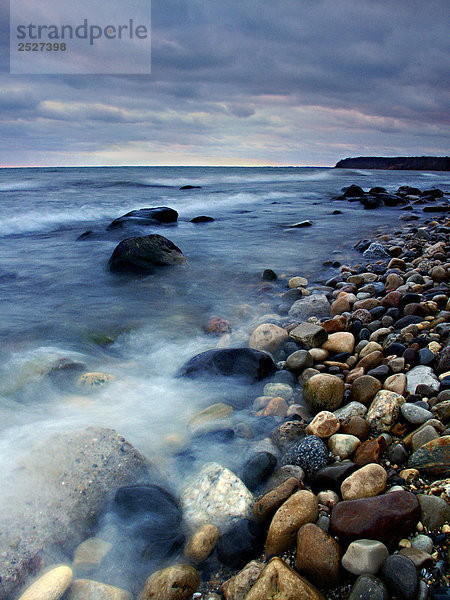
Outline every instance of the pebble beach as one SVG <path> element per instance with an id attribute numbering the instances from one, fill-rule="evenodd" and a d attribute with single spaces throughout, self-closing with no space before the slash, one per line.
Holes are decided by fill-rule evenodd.
<path id="1" fill-rule="evenodd" d="M 211 347 L 188 358 L 175 373 L 180 385 L 217 385 L 216 399 L 190 416 L 186 431 L 164 437 L 164 459 L 158 464 L 116 430 L 96 426 L 59 434 L 23 461 L 17 475 L 40 506 L 36 523 L 30 501 L 19 526 L 5 514 L 0 539 L 0 597 L 8 600 L 184 600 L 441 600 L 450 597 L 449 561 L 450 509 L 450 402 L 449 201 L 440 189 L 401 186 L 393 193 L 379 186 L 368 191 L 350 184 L 329 205 L 337 214 L 355 202 L 372 211 L 382 206 L 393 207 L 403 218 L 368 239 L 353 240 L 359 260 L 346 261 L 323 257 L 328 279 L 311 284 L 303 271 L 280 272 L 268 263 L 257 281 L 249 282 L 256 301 L 234 305 L 233 310 L 208 316 L 204 329 Z M 155 234 L 152 239 L 116 246 L 109 262 L 111 270 L 145 265 L 142 254 L 155 265 L 170 264 L 174 270 L 190 268 L 179 247 Z M 114 375 L 89 369 L 79 361 L 60 358 L 45 375 L 72 394 L 95 393 L 114 383 Z M 315 226 L 307 219 L 290 224 L 294 231 Z M 40 479 L 46 478 L 45 497 L 40 492 Z M 163 250 L 165 263 L 154 257 Z"/>

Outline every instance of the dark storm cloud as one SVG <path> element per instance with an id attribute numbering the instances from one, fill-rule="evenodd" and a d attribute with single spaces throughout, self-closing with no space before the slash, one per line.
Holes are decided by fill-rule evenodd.
<path id="1" fill-rule="evenodd" d="M 290 164 L 331 164 L 343 154 L 441 154 L 447 152 L 449 57 L 446 25 L 447 3 L 443 1 L 370 0 L 284 0 L 277 2 L 247 0 L 222 2 L 215 0 L 152 0 L 152 76 L 103 76 L 1 76 L 0 115 L 4 120 L 0 130 L 3 138 L 18 134 L 18 122 L 27 124 L 26 147 L 46 148 L 45 140 L 61 136 L 64 151 L 89 164 L 89 152 L 110 153 L 108 161 L 151 163 L 167 160 L 189 162 L 189 156 L 205 162 L 235 157 L 243 162 L 272 162 Z M 14 144 L 15 162 L 21 161 L 18 139 Z M 3 28 L 1 49 L 6 42 Z"/>

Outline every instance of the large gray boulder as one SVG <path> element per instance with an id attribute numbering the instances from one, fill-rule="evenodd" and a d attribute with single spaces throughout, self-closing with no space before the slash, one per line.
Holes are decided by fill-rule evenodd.
<path id="1" fill-rule="evenodd" d="M 153 271 L 155 267 L 176 265 L 186 263 L 186 259 L 180 249 L 172 242 L 163 236 L 156 234 L 151 234 L 147 236 L 128 238 L 120 242 L 113 252 L 109 260 L 109 267 L 112 272 L 149 272 Z"/>
<path id="2" fill-rule="evenodd" d="M 61 561 L 70 556 L 77 545 L 91 534 L 99 516 L 106 508 L 119 487 L 149 480 L 146 459 L 128 442 L 112 429 L 90 427 L 52 436 L 33 447 L 2 485 L 2 500 L 0 504 L 0 559 L 1 599 L 8 600 L 23 583 L 43 565 Z"/>

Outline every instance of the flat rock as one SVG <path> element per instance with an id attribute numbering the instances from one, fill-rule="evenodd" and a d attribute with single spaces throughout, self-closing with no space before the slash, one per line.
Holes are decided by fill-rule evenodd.
<path id="1" fill-rule="evenodd" d="M 307 349 L 319 347 L 326 341 L 328 335 L 325 329 L 318 325 L 306 322 L 303 322 L 289 332 L 289 337 L 291 338 L 301 346 Z"/>
<path id="2" fill-rule="evenodd" d="M 178 564 L 158 571 L 154 573 L 148 578 L 140 595 L 138 600 L 153 600 L 160 598 L 166 600 L 188 600 L 197 589 L 200 583 L 200 576 L 196 569 L 188 565 Z"/>
<path id="3" fill-rule="evenodd" d="M 387 481 L 387 474 L 385 470 L 382 466 L 375 463 L 371 463 L 364 466 L 353 473 L 341 483 L 341 493 L 344 500 L 354 500 L 362 498 L 367 498 L 375 496 L 379 494 L 385 490 Z"/>
<path id="4" fill-rule="evenodd" d="M 347 550 L 342 558 L 342 566 L 348 571 L 354 575 L 371 574 L 375 575 L 385 560 L 389 555 L 388 549 L 382 542 L 368 539 L 361 539 L 353 542 L 348 546 Z"/>
<path id="5" fill-rule="evenodd" d="M 303 387 L 303 396 L 306 401 L 312 410 L 316 411 L 327 410 L 331 412 L 340 407 L 344 398 L 345 388 L 344 382 L 339 378 L 333 375 L 319 373 L 307 380 Z"/>
<path id="6" fill-rule="evenodd" d="M 330 305 L 325 294 L 313 294 L 309 296 L 296 301 L 294 303 L 289 311 L 289 316 L 298 321 L 306 321 L 309 317 L 314 316 L 318 318 L 330 316 Z"/>
<path id="7" fill-rule="evenodd" d="M 33 572 L 34 566 L 50 560 L 55 546 L 62 552 L 69 554 L 85 539 L 91 535 L 92 524 L 106 508 L 119 487 L 148 478 L 146 459 L 130 444 L 112 429 L 90 427 L 52 436 L 37 444 L 23 459 L 21 467 L 10 487 L 6 481 L 3 486 L 3 497 L 9 508 L 0 512 L 0 575 L 2 582 L 2 593 L 7 597 Z"/>
<path id="8" fill-rule="evenodd" d="M 421 472 L 433 475 L 438 475 L 445 477 L 450 476 L 450 436 L 444 436 L 426 443 L 412 454 L 408 461 L 408 467 L 417 469 Z"/>
<path id="9" fill-rule="evenodd" d="M 208 463 L 183 491 L 180 498 L 184 511 L 184 517 L 189 526 L 194 530 L 204 524 L 212 524 L 217 526 L 221 531 L 226 530 L 234 519 L 244 519 L 249 517 L 252 511 L 254 502 L 253 496 L 240 479 L 229 470 L 216 463 Z"/>
<path id="10" fill-rule="evenodd" d="M 256 582 L 245 597 L 245 600 L 286 600 L 319 600 L 325 600 L 324 596 L 310 583 L 304 578 L 299 575 L 284 562 L 280 558 L 276 557 L 270 560 Z"/>
<path id="11" fill-rule="evenodd" d="M 380 390 L 376 395 L 370 406 L 366 416 L 366 418 L 372 428 L 379 432 L 388 432 L 397 420 L 400 408 L 405 401 L 404 397 L 394 392 L 386 390 Z"/>
<path id="12" fill-rule="evenodd" d="M 402 373 L 394 373 L 394 374 L 386 378 L 383 385 L 384 389 L 395 392 L 401 395 L 405 394 L 407 382 L 406 374 Z"/>
<path id="13" fill-rule="evenodd" d="M 251 381 L 260 380 L 274 373 L 276 369 L 275 365 L 269 354 L 250 348 L 230 348 L 226 349 L 212 350 L 203 352 L 195 356 L 185 363 L 176 376 L 196 377 L 207 376 L 232 376 L 241 377 Z"/>
<path id="14" fill-rule="evenodd" d="M 335 586 L 339 581 L 340 559 L 341 551 L 338 542 L 326 532 L 313 523 L 309 523 L 302 526 L 299 530 L 297 536 L 296 569 L 309 580 L 318 585 Z"/>
<path id="15" fill-rule="evenodd" d="M 287 499 L 276 512 L 270 524 L 265 546 L 265 552 L 267 556 L 280 554 L 295 545 L 297 533 L 300 527 L 305 524 L 313 522 L 317 519 L 318 513 L 318 502 L 316 497 L 312 492 L 305 490 L 299 490 Z"/>
<path id="16" fill-rule="evenodd" d="M 381 541 L 389 547 L 394 545 L 401 539 L 413 532 L 421 515 L 419 503 L 415 495 L 405 491 L 396 491 L 375 497 L 340 502 L 332 509 L 330 527 L 331 533 L 338 536 L 344 540 L 353 541 L 357 539 L 373 539 Z"/>
<path id="17" fill-rule="evenodd" d="M 71 568 L 67 566 L 61 566 L 54 568 L 42 575 L 30 586 L 26 589 L 24 593 L 20 596 L 19 600 L 59 600 L 64 594 L 71 584 L 73 576 Z"/>

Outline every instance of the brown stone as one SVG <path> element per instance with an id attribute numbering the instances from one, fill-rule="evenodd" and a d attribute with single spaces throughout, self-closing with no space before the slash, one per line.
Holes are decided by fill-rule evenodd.
<path id="1" fill-rule="evenodd" d="M 276 351 L 280 344 L 288 339 L 288 334 L 286 330 L 274 324 L 269 323 L 265 323 L 256 328 L 253 332 L 250 338 L 249 347 L 254 349 L 273 353 Z"/>
<path id="2" fill-rule="evenodd" d="M 421 511 L 419 503 L 415 495 L 405 491 L 395 491 L 375 497 L 340 502 L 333 509 L 331 516 L 330 532 L 346 542 L 364 538 L 378 540 L 392 547 L 396 545 L 398 541 L 413 532 L 421 516 Z"/>
<path id="3" fill-rule="evenodd" d="M 326 411 L 320 411 L 308 425 L 305 430 L 305 434 L 315 435 L 321 438 L 328 438 L 337 432 L 341 426 L 339 420 L 332 412 Z"/>
<path id="4" fill-rule="evenodd" d="M 275 397 L 270 399 L 266 406 L 260 411 L 256 413 L 256 416 L 272 416 L 285 417 L 288 409 L 288 405 L 285 399 L 281 397 Z"/>
<path id="5" fill-rule="evenodd" d="M 338 298 L 331 304 L 330 311 L 331 316 L 333 317 L 337 315 L 340 315 L 345 312 L 349 312 L 351 308 L 350 303 L 347 298 L 343 297 L 339 297 L 341 298 Z"/>
<path id="6" fill-rule="evenodd" d="M 346 324 L 346 320 L 345 316 L 339 315 L 320 324 L 325 330 L 329 334 L 339 332 L 345 330 Z"/>
<path id="7" fill-rule="evenodd" d="M 370 323 L 373 319 L 372 315 L 371 314 L 368 310 L 364 309 L 357 309 L 359 310 L 355 310 L 352 314 L 352 321 L 357 320 L 358 320 L 364 325 L 366 325 Z"/>
<path id="8" fill-rule="evenodd" d="M 384 298 L 383 297 L 380 303 L 383 307 L 387 308 L 394 307 L 398 307 L 398 306 L 403 295 L 403 294 L 396 290 L 388 292 Z"/>
<path id="9" fill-rule="evenodd" d="M 364 466 L 350 475 L 349 477 L 345 479 L 341 485 L 341 493 L 344 500 L 352 500 L 376 496 L 385 490 L 387 479 L 387 474 L 385 470 L 382 466 L 375 463 L 371 463 Z"/>
<path id="10" fill-rule="evenodd" d="M 384 383 L 383 388 L 397 393 L 403 395 L 406 389 L 407 383 L 407 379 L 405 373 L 395 373 L 387 378 Z"/>
<path id="11" fill-rule="evenodd" d="M 303 386 L 303 396 L 311 409 L 315 411 L 327 410 L 331 412 L 340 407 L 344 398 L 345 389 L 345 385 L 341 378 L 328 374 L 318 374 L 310 378 Z"/>
<path id="12" fill-rule="evenodd" d="M 276 512 L 271 522 L 268 533 L 265 546 L 265 552 L 267 556 L 280 554 L 294 545 L 298 529 L 305 523 L 313 522 L 317 519 L 318 513 L 318 502 L 316 497 L 312 492 L 305 490 L 300 490 L 290 496 Z"/>
<path id="13" fill-rule="evenodd" d="M 379 305 L 379 301 L 375 298 L 366 298 L 368 299 L 360 300 L 354 303 L 353 308 L 355 311 L 359 309 L 365 309 L 369 311 L 374 308 L 375 308 Z"/>
<path id="14" fill-rule="evenodd" d="M 310 583 L 304 578 L 299 575 L 278 557 L 271 559 L 258 579 L 243 600 L 325 600 L 324 596 Z"/>
<path id="15" fill-rule="evenodd" d="M 132 600 L 133 597 L 131 593 L 125 590 L 93 580 L 83 579 L 76 579 L 72 584 L 68 592 L 64 597 L 64 600 Z M 36 597 L 34 600 L 38 600 Z"/>
<path id="16" fill-rule="evenodd" d="M 199 563 L 204 561 L 212 552 L 219 538 L 220 534 L 218 529 L 215 525 L 209 524 L 203 524 L 189 539 L 184 550 L 184 555 L 191 560 Z"/>
<path id="17" fill-rule="evenodd" d="M 72 581 L 73 575 L 71 568 L 67 566 L 59 566 L 52 569 L 39 577 L 34 583 L 30 585 L 20 597 L 19 600 L 59 600 L 64 594 L 69 587 Z"/>
<path id="18" fill-rule="evenodd" d="M 324 344 L 322 344 L 322 348 L 332 353 L 346 353 L 344 352 L 352 353 L 355 343 L 355 339 L 352 333 L 346 332 L 338 332 L 329 335 L 328 338 Z"/>
<path id="19" fill-rule="evenodd" d="M 325 585 L 330 587 L 336 585 L 339 580 L 340 561 L 341 551 L 338 542 L 330 535 L 322 529 L 313 523 L 303 525 L 299 530 L 297 538 L 296 569 L 314 583 L 321 586 Z"/>
<path id="20" fill-rule="evenodd" d="M 289 332 L 289 336 L 303 348 L 307 349 L 321 346 L 327 338 L 327 333 L 324 327 L 307 322 L 303 322 Z"/>
<path id="21" fill-rule="evenodd" d="M 403 396 L 391 391 L 385 390 L 380 390 L 376 395 L 370 406 L 366 416 L 366 418 L 371 428 L 377 431 L 382 432 L 390 431 L 392 427 L 396 422 L 401 406 L 404 404 L 405 400 Z"/>
<path id="22" fill-rule="evenodd" d="M 255 560 L 247 564 L 241 571 L 231 578 L 224 582 L 220 588 L 225 600 L 243 600 L 262 572 L 265 567 L 265 563 Z"/>
<path id="23" fill-rule="evenodd" d="M 200 576 L 196 569 L 191 566 L 182 564 L 177 564 L 155 572 L 148 578 L 140 595 L 138 600 L 188 600 L 197 589 L 200 583 Z"/>
<path id="24" fill-rule="evenodd" d="M 357 437 L 361 440 L 365 440 L 369 433 L 369 425 L 363 417 L 357 415 L 346 419 L 346 420 L 341 423 L 340 428 L 341 433 L 353 435 Z"/>
<path id="25" fill-rule="evenodd" d="M 361 467 L 371 463 L 379 463 L 381 456 L 385 452 L 387 445 L 385 438 L 383 436 L 379 436 L 378 438 L 365 441 L 360 447 L 358 447 L 353 458 L 354 463 Z"/>
<path id="26" fill-rule="evenodd" d="M 381 382 L 376 378 L 369 375 L 364 375 L 356 379 L 352 384 L 351 393 L 352 391 L 352 399 L 365 405 L 369 405 L 375 396 L 382 386 Z"/>
<path id="27" fill-rule="evenodd" d="M 303 485 L 301 481 L 295 477 L 290 477 L 282 483 L 268 492 L 254 504 L 254 514 L 258 520 L 264 521 L 271 517 L 282 504 L 297 490 L 303 488 Z"/>
<path id="28" fill-rule="evenodd" d="M 365 372 L 381 364 L 383 360 L 383 355 L 381 351 L 374 351 L 369 354 L 365 356 L 357 364 L 357 368 L 363 368 Z"/>

